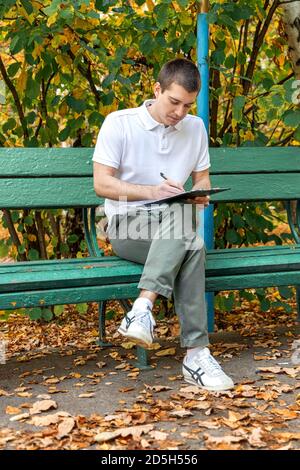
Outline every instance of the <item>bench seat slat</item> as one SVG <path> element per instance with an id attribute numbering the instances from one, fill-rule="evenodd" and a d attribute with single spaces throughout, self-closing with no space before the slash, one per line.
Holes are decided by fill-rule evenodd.
<path id="1" fill-rule="evenodd" d="M 79 288 L 73 289 L 75 287 L 44 290 L 29 291 L 8 293 L 9 294 L 0 294 L 0 309 L 13 310 L 19 308 L 28 308 L 32 307 L 56 305 L 73 304 L 96 301 L 122 299 L 135 298 L 139 296 L 138 282 L 129 283 L 98 286 L 82 286 Z"/>
<path id="2" fill-rule="evenodd" d="M 115 256 L 106 257 L 102 257 L 74 258 L 70 259 L 29 261 L 23 262 L 16 262 L 0 264 L 0 277 L 3 273 L 5 276 L 14 274 L 20 272 L 21 274 L 25 271 L 31 272 L 50 271 L 57 269 L 62 271 L 75 269 L 75 267 L 87 269 L 91 266 L 109 262 L 119 266 L 125 266 L 129 264 L 136 264 Z M 227 249 L 207 250 L 208 264 L 217 266 L 218 260 L 223 265 L 224 263 L 237 262 L 242 265 L 244 258 L 246 266 L 250 263 L 251 258 L 255 259 L 263 254 L 264 263 L 267 263 L 269 257 L 285 255 L 291 255 L 294 257 L 297 253 L 300 257 L 300 245 L 286 245 L 282 246 L 268 246 L 246 247 Z"/>
<path id="3" fill-rule="evenodd" d="M 15 270 L 13 265 L 4 265 L 0 273 L 0 307 L 1 305 L 1 293 L 18 292 L 25 290 L 49 289 L 69 287 L 78 287 L 92 285 L 101 285 L 138 282 L 143 269 L 142 265 L 127 261 L 116 257 L 112 258 L 108 257 L 92 261 L 86 259 L 79 264 L 76 260 L 60 264 L 48 263 L 49 268 L 52 264 L 52 269 L 44 269 L 43 265 L 30 266 L 30 262 L 24 263 Z M 265 273 L 273 273 L 278 274 L 288 271 L 292 273 L 300 272 L 300 247 L 294 250 L 290 248 L 283 254 L 279 254 L 275 247 L 274 251 L 268 250 L 268 255 L 253 256 L 236 258 L 232 258 L 230 252 L 238 250 L 233 249 L 215 256 L 208 253 L 206 267 L 206 275 L 208 279 L 212 277 L 226 277 L 232 274 L 248 277 L 252 274 Z"/>
<path id="4" fill-rule="evenodd" d="M 0 309 L 12 310 L 17 308 L 67 304 L 73 304 L 94 301 L 135 298 L 139 295 L 138 282 L 126 283 L 120 284 L 120 283 L 109 285 L 83 286 L 73 289 L 75 287 L 54 289 L 4 293 L 0 295 Z M 223 290 L 227 290 L 279 286 L 300 285 L 300 271 L 295 272 L 267 273 L 254 273 L 250 275 L 239 275 L 212 277 L 206 279 L 206 292 L 215 292 Z"/>

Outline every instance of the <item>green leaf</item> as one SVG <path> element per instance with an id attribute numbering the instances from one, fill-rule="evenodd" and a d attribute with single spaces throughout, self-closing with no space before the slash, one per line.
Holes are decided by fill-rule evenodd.
<path id="1" fill-rule="evenodd" d="M 226 231 L 225 237 L 228 242 L 232 244 L 237 244 L 239 242 L 240 238 L 238 234 L 232 229 L 230 229 Z"/>
<path id="2" fill-rule="evenodd" d="M 293 295 L 293 290 L 290 288 L 286 286 L 282 286 L 278 288 L 279 294 L 280 292 L 280 296 L 286 299 L 290 299 Z"/>
<path id="3" fill-rule="evenodd" d="M 59 133 L 58 137 L 61 142 L 65 141 L 70 135 L 71 129 L 69 125 L 68 125 Z"/>
<path id="4" fill-rule="evenodd" d="M 28 253 L 28 259 L 31 261 L 38 260 L 39 258 L 39 252 L 35 249 L 30 249 Z"/>
<path id="5" fill-rule="evenodd" d="M 29 0 L 20 0 L 22 5 L 26 11 L 29 16 L 32 12 L 33 14 L 33 8 Z"/>
<path id="6" fill-rule="evenodd" d="M 55 305 L 54 308 L 54 314 L 57 318 L 58 317 L 64 313 L 64 305 Z"/>
<path id="7" fill-rule="evenodd" d="M 87 313 L 88 309 L 88 304 L 84 303 L 82 304 L 78 304 L 76 308 L 79 314 L 83 315 Z"/>
<path id="8" fill-rule="evenodd" d="M 267 298 L 263 298 L 261 301 L 260 305 L 263 312 L 267 312 L 270 308 L 270 302 Z"/>
<path id="9" fill-rule="evenodd" d="M 233 118 L 235 121 L 240 122 L 242 121 L 243 113 L 243 108 L 245 104 L 246 99 L 245 96 L 236 96 L 233 101 Z"/>
<path id="10" fill-rule="evenodd" d="M 3 125 L 3 132 L 8 132 L 6 131 L 11 130 L 15 128 L 17 124 L 14 118 L 9 118 L 7 122 Z"/>
<path id="11" fill-rule="evenodd" d="M 299 125 L 295 131 L 293 136 L 295 140 L 298 140 L 296 141 L 300 142 L 300 123 Z"/>
<path id="12" fill-rule="evenodd" d="M 28 309 L 26 312 L 31 320 L 38 320 L 42 318 L 42 309 L 39 307 L 35 307 L 37 308 Z"/>
<path id="13" fill-rule="evenodd" d="M 24 47 L 25 46 L 26 36 L 24 34 L 20 33 L 13 37 L 13 38 L 10 44 L 10 51 L 12 55 L 14 55 L 21 51 Z"/>
<path id="14" fill-rule="evenodd" d="M 24 219 L 24 223 L 30 226 L 32 226 L 34 222 L 33 218 L 30 216 L 26 216 Z"/>
<path id="15" fill-rule="evenodd" d="M 48 16 L 50 16 L 57 12 L 59 10 L 59 6 L 62 1 L 60 0 L 52 0 L 51 5 L 43 9 L 43 12 Z"/>
<path id="16" fill-rule="evenodd" d="M 39 96 L 40 92 L 40 85 L 38 81 L 30 77 L 27 81 L 26 90 L 26 95 L 30 100 L 34 100 Z"/>
<path id="17" fill-rule="evenodd" d="M 298 109 L 287 110 L 283 115 L 283 120 L 284 122 L 287 126 L 296 127 L 299 125 L 300 119 L 300 110 Z"/>
<path id="18" fill-rule="evenodd" d="M 70 235 L 67 239 L 67 242 L 71 244 L 76 243 L 78 240 L 79 239 L 77 235 L 75 234 Z"/>
<path id="19" fill-rule="evenodd" d="M 10 64 L 7 70 L 8 75 L 12 78 L 13 77 L 14 77 L 16 73 L 17 73 L 21 66 L 21 62 L 15 62 L 11 64 Z"/>
<path id="20" fill-rule="evenodd" d="M 13 211 L 11 214 L 12 220 L 14 224 L 18 221 L 20 216 L 18 211 Z"/>
<path id="21" fill-rule="evenodd" d="M 95 126 L 100 127 L 104 120 L 104 116 L 98 112 L 97 111 L 93 111 L 89 116 L 88 118 L 89 124 Z"/>
<path id="22" fill-rule="evenodd" d="M 168 11 L 169 9 L 167 4 L 160 4 L 155 6 L 154 11 L 156 15 L 156 23 L 159 28 L 162 29 L 167 25 L 168 21 Z"/>
<path id="23" fill-rule="evenodd" d="M 83 100 L 79 100 L 70 95 L 66 97 L 66 101 L 69 106 L 75 111 L 78 113 L 79 113 L 83 112 L 86 108 L 86 102 Z"/>
<path id="24" fill-rule="evenodd" d="M 20 254 L 24 254 L 26 250 L 26 246 L 23 244 L 19 245 L 18 246 L 18 253 Z"/>
<path id="25" fill-rule="evenodd" d="M 6 244 L 4 240 L 0 240 L 0 258 L 5 258 L 8 254 L 9 250 L 9 246 L 7 245 Z"/>
<path id="26" fill-rule="evenodd" d="M 48 322 L 49 321 L 51 321 L 53 317 L 53 314 L 51 310 L 49 309 L 44 309 L 43 307 L 42 312 L 42 319 Z"/>

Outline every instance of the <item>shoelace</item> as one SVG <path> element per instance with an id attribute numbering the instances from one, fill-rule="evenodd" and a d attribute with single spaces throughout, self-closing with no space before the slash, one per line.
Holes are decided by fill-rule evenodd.
<path id="1" fill-rule="evenodd" d="M 213 375 L 218 375 L 223 372 L 221 367 L 218 363 L 214 358 L 213 356 L 209 355 L 201 357 L 198 357 L 200 356 L 195 357 L 195 361 L 197 365 L 198 365 L 202 368 L 209 373 Z"/>

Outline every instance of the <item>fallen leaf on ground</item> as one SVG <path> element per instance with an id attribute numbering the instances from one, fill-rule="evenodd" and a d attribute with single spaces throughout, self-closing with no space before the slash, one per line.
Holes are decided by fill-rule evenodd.
<path id="1" fill-rule="evenodd" d="M 156 392 L 160 392 L 170 390 L 172 390 L 172 388 L 168 386 L 162 385 L 155 385 L 153 386 L 145 384 L 146 389 Z"/>
<path id="2" fill-rule="evenodd" d="M 5 414 L 17 414 L 21 412 L 22 411 L 18 408 L 11 406 L 8 405 L 6 408 L 5 412 L 7 413 Z"/>
<path id="3" fill-rule="evenodd" d="M 61 439 L 69 434 L 73 429 L 75 425 L 75 421 L 73 417 L 68 417 L 64 419 L 63 420 L 59 425 L 58 427 L 58 431 L 57 438 L 60 439 Z"/>
<path id="4" fill-rule="evenodd" d="M 156 352 L 155 355 L 159 357 L 168 356 L 172 356 L 176 354 L 176 350 L 173 346 L 172 348 L 169 348 L 161 350 Z"/>
<path id="5" fill-rule="evenodd" d="M 179 418 L 190 416 L 193 416 L 193 413 L 187 410 L 183 409 L 181 410 L 174 410 L 170 412 L 170 416 L 173 416 Z"/>
<path id="6" fill-rule="evenodd" d="M 259 427 L 254 429 L 253 429 L 251 433 L 247 438 L 250 445 L 254 447 L 260 447 L 258 448 L 266 447 L 267 444 L 262 440 L 263 434 L 263 432 L 261 428 Z"/>
<path id="7" fill-rule="evenodd" d="M 47 411 L 50 409 L 56 409 L 57 407 L 57 403 L 53 400 L 40 400 L 42 401 L 35 402 L 32 407 L 30 411 L 31 416 L 32 415 L 41 413 L 43 411 Z"/>
<path id="8" fill-rule="evenodd" d="M 141 436 L 142 434 L 146 434 L 150 432 L 154 427 L 151 423 L 147 425 L 133 426 L 117 430 L 110 432 L 102 432 L 98 434 L 94 437 L 94 441 L 100 443 L 108 441 L 120 436 L 122 437 L 126 437 L 130 435 L 132 435 L 132 437 L 137 438 Z"/>

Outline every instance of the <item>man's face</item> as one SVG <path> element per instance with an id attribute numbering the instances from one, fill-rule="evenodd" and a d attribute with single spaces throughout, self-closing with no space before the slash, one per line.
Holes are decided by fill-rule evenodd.
<path id="1" fill-rule="evenodd" d="M 159 83 L 156 83 L 154 87 L 154 91 L 156 99 L 153 111 L 154 111 L 153 116 L 156 120 L 168 126 L 170 125 L 174 126 L 186 116 L 196 99 L 198 92 L 188 92 L 182 86 L 175 83 L 172 83 L 170 87 L 163 92 L 162 91 Z"/>

